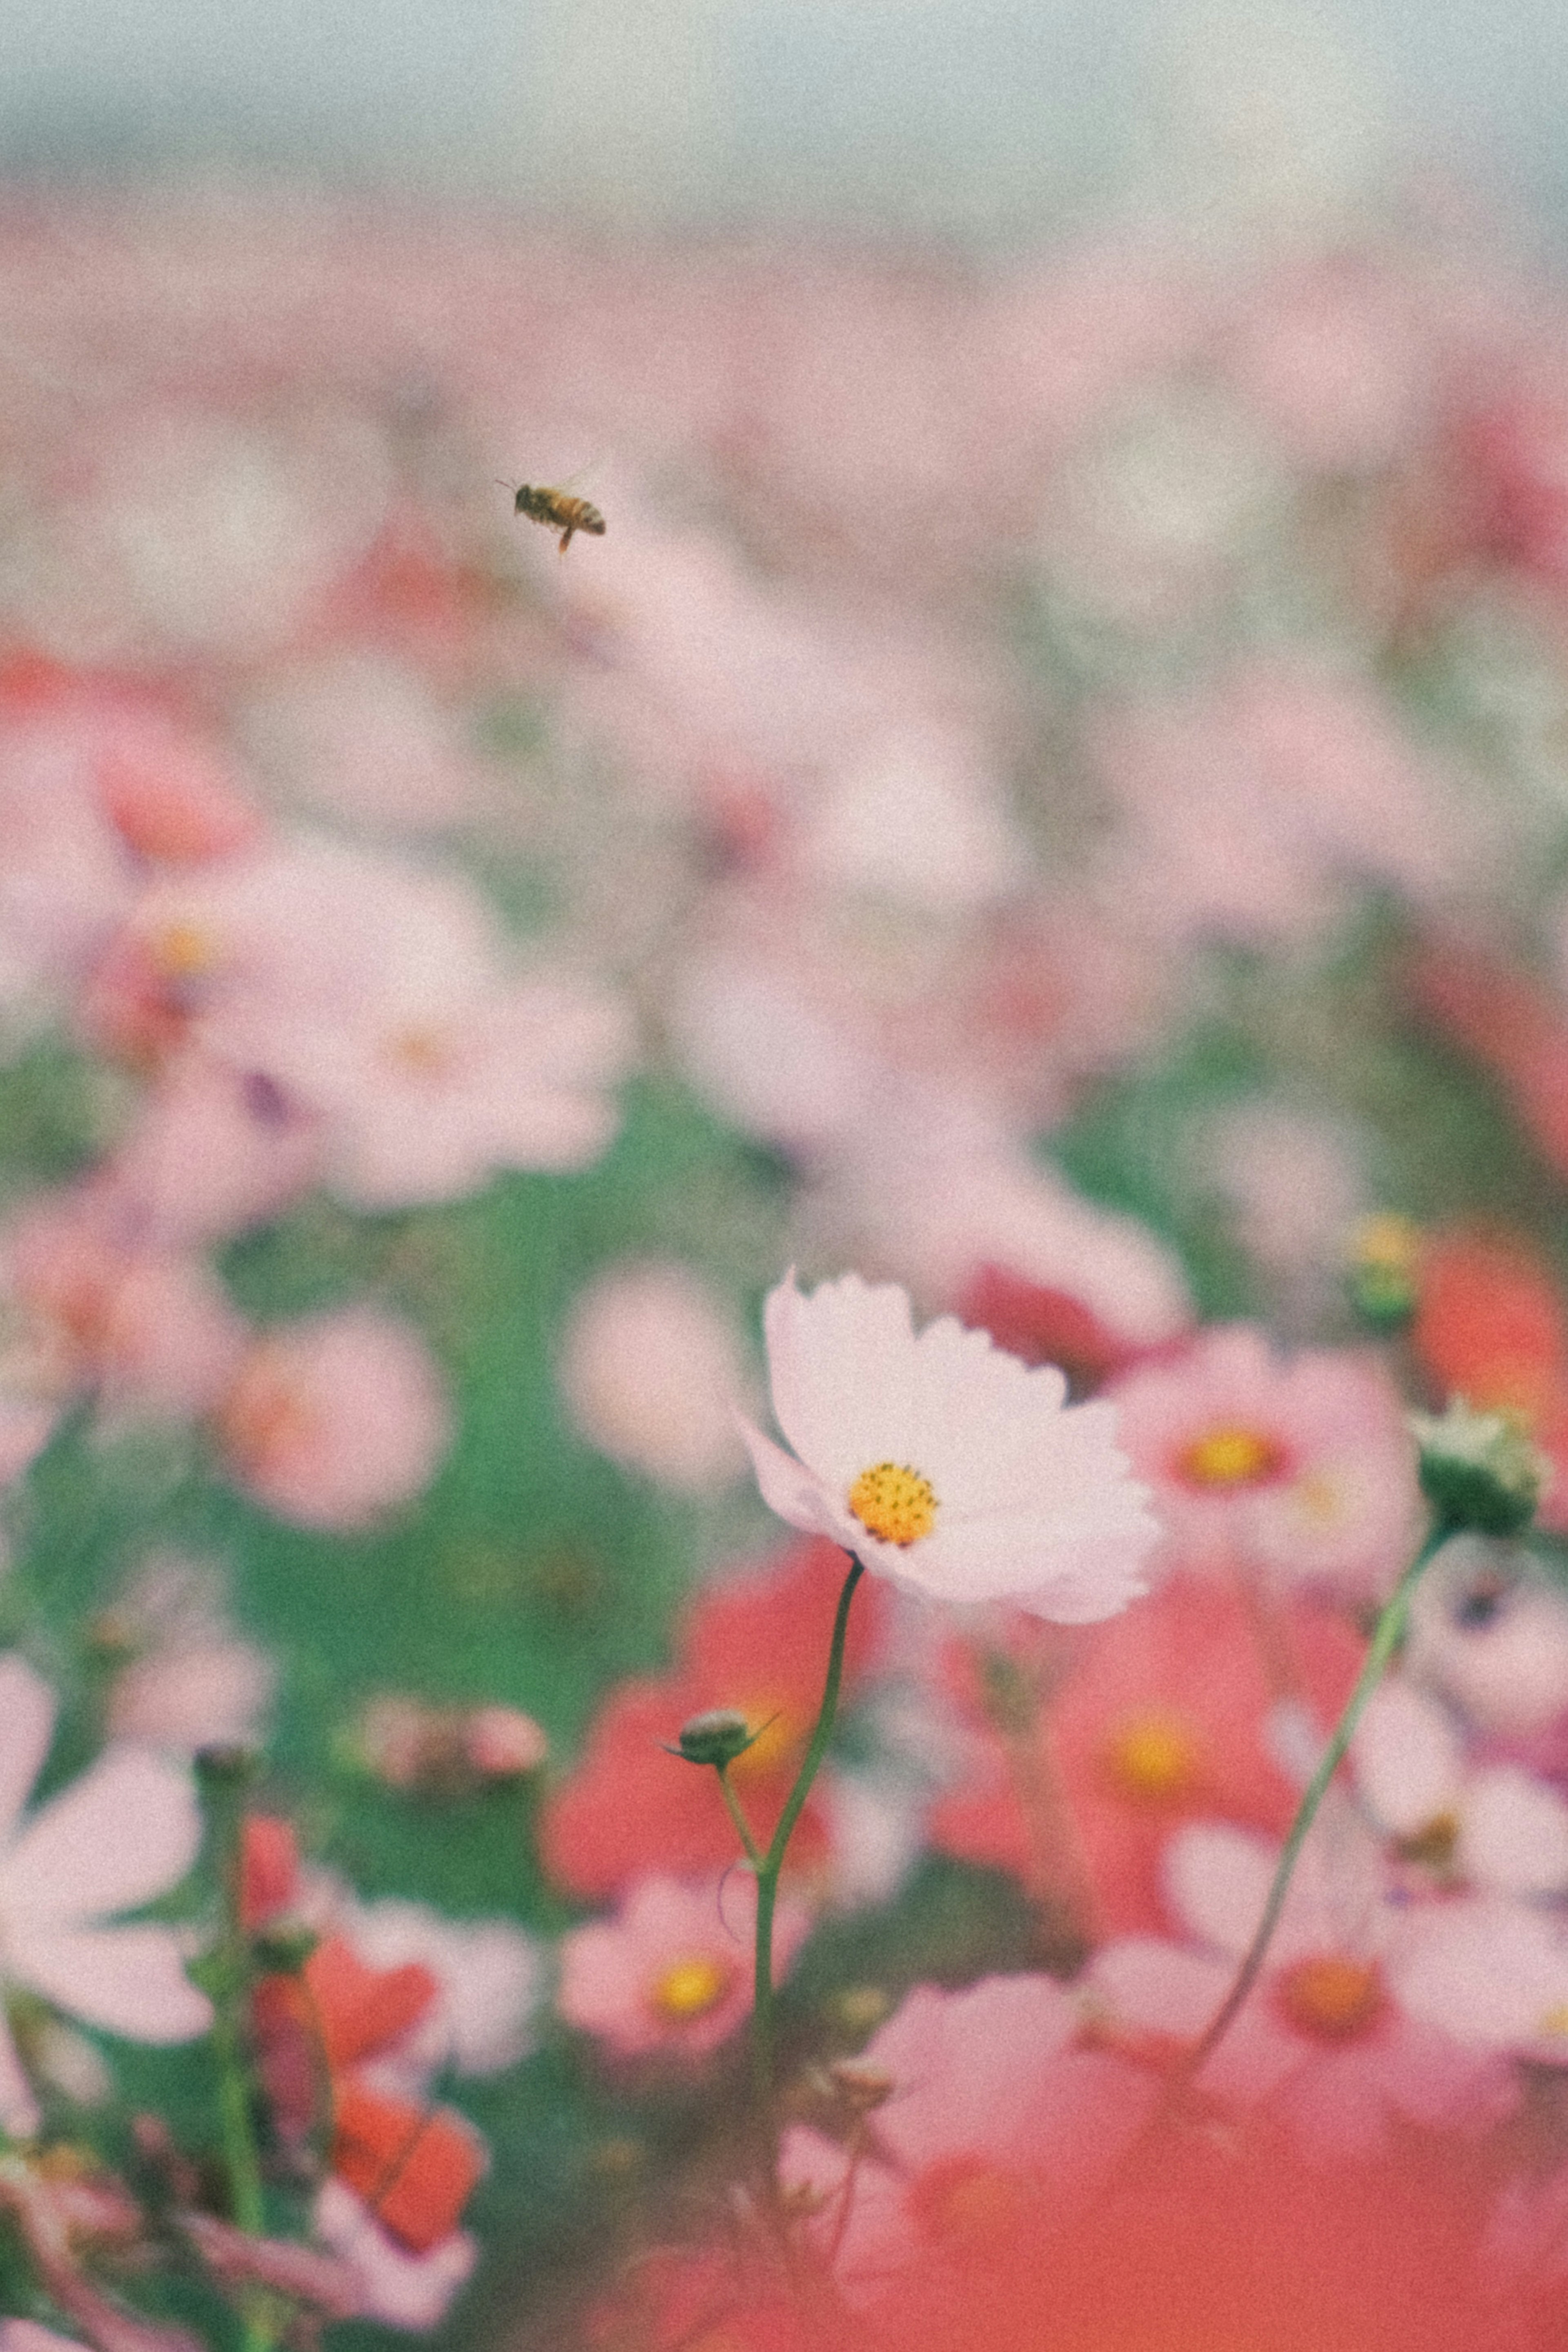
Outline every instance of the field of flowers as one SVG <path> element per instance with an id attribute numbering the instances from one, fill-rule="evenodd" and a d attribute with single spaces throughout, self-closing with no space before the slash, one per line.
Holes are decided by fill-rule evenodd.
<path id="1" fill-rule="evenodd" d="M 575 242 L 480 212 L 402 215 L 313 198 L 152 195 L 0 211 L 0 2352 L 313 2352 L 432 2342 L 539 2352 L 1552 2352 L 1568 2318 L 1568 300 L 1451 206 L 1412 207 L 1333 247 L 1216 257 L 1138 226 L 1011 262 L 775 241 Z M 607 528 L 566 548 L 513 504 L 519 483 L 591 499 Z"/>

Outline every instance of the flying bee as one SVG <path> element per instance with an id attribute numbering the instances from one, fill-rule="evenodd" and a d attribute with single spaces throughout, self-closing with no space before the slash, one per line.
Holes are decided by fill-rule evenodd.
<path id="1" fill-rule="evenodd" d="M 560 530 L 559 550 L 564 553 L 576 531 L 600 537 L 605 534 L 606 523 L 598 508 L 585 499 L 570 495 L 559 488 L 522 485 L 515 490 L 515 511 L 542 524 Z"/>

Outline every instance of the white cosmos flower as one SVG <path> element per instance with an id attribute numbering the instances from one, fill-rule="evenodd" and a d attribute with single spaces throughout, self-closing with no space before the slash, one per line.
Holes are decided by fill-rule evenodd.
<path id="1" fill-rule="evenodd" d="M 0 1982 L 26 1987 L 92 2027 L 146 2043 L 177 2043 L 204 2032 L 211 2021 L 210 2005 L 184 1974 L 180 1938 L 172 1927 L 152 1923 L 104 1924 L 107 1916 L 150 1902 L 172 1889 L 193 1865 L 201 1842 L 201 1816 L 188 1772 L 134 1746 L 112 1745 L 88 1771 L 24 1820 L 21 1809 L 49 1749 L 55 1713 L 54 1695 L 25 1662 L 14 1654 L 0 1658 Z M 37 2129 L 38 2109 L 9 2035 L 0 2022 L 0 2126 L 16 2136 Z"/>
<path id="2" fill-rule="evenodd" d="M 794 1455 L 742 1422 L 764 1500 L 790 1525 L 836 1540 L 873 1570 L 925 1597 L 960 1605 L 1004 1600 L 1058 1622 L 1092 1622 L 1116 1613 L 1145 1587 L 1140 1569 L 1159 1530 L 1114 1442 L 1115 1408 L 1104 1402 L 1067 1406 L 1065 1378 L 1054 1366 L 1031 1370 L 947 1316 L 914 1333 L 908 1296 L 897 1285 L 872 1286 L 852 1274 L 802 1295 L 791 1273 L 766 1301 L 765 1328 L 774 1413 Z"/>

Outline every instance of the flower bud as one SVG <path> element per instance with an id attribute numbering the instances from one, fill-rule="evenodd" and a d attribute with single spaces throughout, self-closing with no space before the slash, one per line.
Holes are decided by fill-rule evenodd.
<path id="1" fill-rule="evenodd" d="M 1441 1417 L 1412 1412 L 1406 1417 L 1419 1449 L 1419 1478 L 1422 1490 L 1441 1520 L 1495 1538 L 1521 1533 L 1528 1526 L 1553 1475 L 1552 1465 L 1512 1420 L 1500 1412 L 1478 1412 L 1460 1398 L 1453 1398 Z"/>
<path id="2" fill-rule="evenodd" d="M 743 1716 L 736 1709 L 720 1707 L 705 1711 L 690 1718 L 681 1728 L 675 1748 L 670 1751 L 693 1763 L 725 1768 L 752 1745 L 755 1737 Z"/>
<path id="3" fill-rule="evenodd" d="M 1377 1331 L 1398 1329 L 1410 1320 L 1418 1304 L 1422 1235 L 1413 1221 L 1392 1212 L 1364 1218 L 1352 1235 L 1348 1255 L 1347 1282 L 1352 1304 L 1362 1319 Z"/>

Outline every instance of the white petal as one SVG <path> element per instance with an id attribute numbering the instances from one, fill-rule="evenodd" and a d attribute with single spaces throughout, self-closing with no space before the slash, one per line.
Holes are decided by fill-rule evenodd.
<path id="1" fill-rule="evenodd" d="M 786 1523 L 809 1533 L 824 1534 L 839 1538 L 840 1522 L 849 1515 L 834 1506 L 821 1479 L 740 1417 L 739 1424 L 764 1501 Z"/>
<path id="2" fill-rule="evenodd" d="M 210 2004 L 184 1975 L 180 1941 L 172 1928 L 152 1924 L 104 1928 L 46 1927 L 14 1924 L 7 1938 L 7 1964 L 15 1978 L 81 2021 L 130 2040 L 157 2044 L 183 2042 L 207 2032 L 212 2019 Z"/>
<path id="3" fill-rule="evenodd" d="M 21 1657 L 12 1654 L 0 1658 L 0 1842 L 7 1837 L 48 1753 L 57 1704 L 52 1691 Z"/>
<path id="4" fill-rule="evenodd" d="M 1246 1950 L 1258 1926 L 1277 1866 L 1279 1850 L 1267 1840 L 1227 1824 L 1199 1823 L 1178 1832 L 1166 1845 L 1161 1864 L 1166 1895 L 1186 1928 L 1216 1950 L 1238 1959 Z"/>
<path id="5" fill-rule="evenodd" d="M 195 1860 L 202 1836 L 201 1816 L 191 1779 L 183 1769 L 135 1747 L 122 1746 L 109 1748 L 91 1769 L 34 1815 L 0 1866 L 0 1910 L 15 1918 L 87 1919 L 151 1901 L 177 1885 Z"/>
<path id="6" fill-rule="evenodd" d="M 1462 1817 L 1458 1855 L 1462 1873 L 1480 1888 L 1524 1895 L 1553 1894 L 1568 1888 L 1568 1806 L 1555 1790 L 1514 1766 L 1491 1768 L 1475 1775 Z"/>
<path id="7" fill-rule="evenodd" d="M 822 1285 L 808 1297 L 800 1292 L 791 1275 L 769 1295 L 764 1310 L 771 1397 L 778 1423 L 798 1455 L 830 1487 L 845 1495 L 862 1470 L 883 1459 L 912 1460 L 914 1434 L 915 1345 L 907 1295 L 895 1285 L 869 1286 L 854 1274 Z"/>
<path id="8" fill-rule="evenodd" d="M 1441 1816 L 1458 1812 L 1463 1773 L 1460 1740 L 1442 1706 L 1401 1679 L 1382 1685 L 1370 1700 L 1353 1740 L 1352 1756 L 1358 1783 L 1380 1825 L 1398 1836 L 1414 1836 Z"/>

